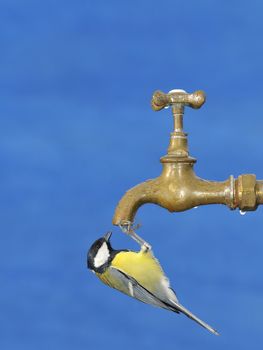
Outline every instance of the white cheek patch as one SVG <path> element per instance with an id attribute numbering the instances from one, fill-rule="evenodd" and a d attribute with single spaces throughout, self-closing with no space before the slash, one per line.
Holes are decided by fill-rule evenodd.
<path id="1" fill-rule="evenodd" d="M 101 266 L 107 262 L 110 256 L 110 253 L 106 243 L 104 242 L 98 251 L 94 259 L 94 266 L 97 268 Z"/>

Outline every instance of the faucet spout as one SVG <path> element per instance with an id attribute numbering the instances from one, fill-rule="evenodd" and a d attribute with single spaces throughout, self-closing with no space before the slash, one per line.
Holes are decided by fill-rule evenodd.
<path id="1" fill-rule="evenodd" d="M 156 204 L 166 209 L 171 212 L 178 212 L 187 210 L 201 205 L 216 204 L 222 204 L 226 205 L 233 210 L 237 208 L 244 211 L 252 211 L 257 209 L 258 205 L 263 204 L 263 180 L 257 180 L 254 174 L 248 174 L 240 175 L 236 180 L 232 175 L 226 180 L 221 182 L 204 180 L 196 176 L 191 165 L 187 164 L 165 164 L 162 174 L 157 178 L 143 182 L 127 191 L 118 204 L 113 219 L 113 225 L 120 225 L 126 222 L 133 223 L 137 211 L 143 204 L 150 203 Z"/>
<path id="2" fill-rule="evenodd" d="M 116 208 L 115 213 L 113 219 L 113 225 L 120 225 L 126 222 L 134 223 L 134 218 L 140 206 L 147 203 L 153 203 L 158 204 L 162 206 L 161 202 L 159 203 L 156 195 L 155 194 L 155 189 L 159 186 L 155 184 L 157 179 L 152 179 L 141 183 L 127 191 L 118 204 Z"/>
<path id="3" fill-rule="evenodd" d="M 139 207 L 147 203 L 154 203 L 166 209 L 171 212 L 178 212 L 187 210 L 201 205 L 212 204 L 225 204 L 234 210 L 234 178 L 231 176 L 228 180 L 221 182 L 209 181 L 201 179 L 195 175 L 191 164 L 177 164 L 165 163 L 162 174 L 158 177 L 154 179 L 146 181 L 134 187 L 127 191 L 120 201 L 115 211 L 113 222 L 114 225 L 119 225 L 124 222 L 134 222 L 134 218 Z"/>

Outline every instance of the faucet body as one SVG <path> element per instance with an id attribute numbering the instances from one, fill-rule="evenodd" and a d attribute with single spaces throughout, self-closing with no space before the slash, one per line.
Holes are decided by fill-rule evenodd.
<path id="1" fill-rule="evenodd" d="M 192 94 L 188 94 L 182 90 L 173 90 L 166 94 L 158 91 L 153 95 L 152 104 L 153 109 L 157 111 L 171 104 L 174 118 L 174 130 L 171 134 L 170 143 L 167 155 L 161 158 L 163 169 L 161 175 L 154 179 L 148 180 L 132 188 L 126 192 L 118 204 L 113 219 L 113 225 L 119 225 L 132 224 L 139 207 L 147 203 L 153 203 L 165 208 L 171 212 L 178 212 L 187 210 L 201 205 L 214 204 L 225 204 L 232 210 L 238 208 L 244 211 L 255 210 L 259 204 L 263 204 L 263 180 L 256 180 L 255 174 L 248 174 L 240 175 L 236 180 L 232 175 L 226 180 L 221 182 L 204 180 L 195 175 L 193 166 L 197 160 L 189 156 L 187 135 L 183 130 L 183 120 L 184 106 L 189 106 L 193 108 L 200 108 L 205 101 L 205 95 L 202 91 L 198 91 Z"/>

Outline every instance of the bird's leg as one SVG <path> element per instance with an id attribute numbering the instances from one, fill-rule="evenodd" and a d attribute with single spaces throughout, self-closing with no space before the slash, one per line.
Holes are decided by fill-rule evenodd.
<path id="1" fill-rule="evenodd" d="M 135 232 L 134 229 L 137 229 L 141 226 L 139 225 L 134 226 L 132 222 L 128 221 L 122 221 L 120 225 L 119 226 L 123 232 L 130 236 L 133 239 L 140 245 L 142 250 L 145 251 L 151 250 L 151 245 L 148 243 Z"/>

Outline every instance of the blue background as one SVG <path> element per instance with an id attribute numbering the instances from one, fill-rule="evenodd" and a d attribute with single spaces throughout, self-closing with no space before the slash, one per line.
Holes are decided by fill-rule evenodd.
<path id="1" fill-rule="evenodd" d="M 126 190 L 140 182 L 159 175 L 161 170 L 159 158 L 166 153 L 172 122 L 169 111 L 154 113 L 150 108 L 151 93 L 157 89 L 168 91 L 173 88 L 182 88 L 190 92 L 201 88 L 207 92 L 207 102 L 198 112 L 187 108 L 184 127 L 189 134 L 190 154 L 198 159 L 195 169 L 198 175 L 207 179 L 224 180 L 231 174 L 254 173 L 263 178 L 262 152 L 263 44 L 262 1 L 186 1 L 168 0 L 134 1 L 1 0 L 0 5 L 0 175 L 1 197 L 0 220 L 0 348 L 6 350 L 57 349 L 184 349 L 262 349 L 263 339 L 262 208 L 242 216 L 224 206 L 207 206 L 181 213 L 172 214 L 157 206 L 147 204 L 138 211 L 137 221 L 143 225 L 139 233 L 151 243 L 182 303 L 199 316 L 219 330 L 221 337 L 213 336 L 187 318 L 142 304 L 103 285 L 86 268 L 86 252 L 93 241 L 112 228 L 111 220 L 118 201 Z M 119 228 L 114 228 L 113 245 L 119 248 L 137 248 L 136 244 L 120 233 Z"/>

